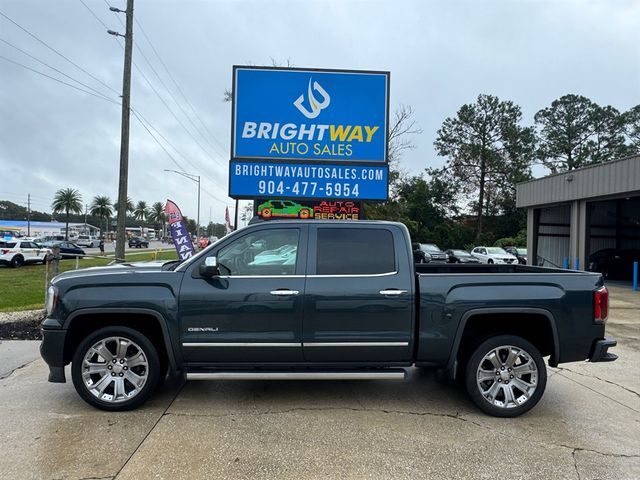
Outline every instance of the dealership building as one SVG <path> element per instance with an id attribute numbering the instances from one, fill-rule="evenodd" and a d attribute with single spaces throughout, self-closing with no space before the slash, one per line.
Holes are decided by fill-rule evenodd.
<path id="1" fill-rule="evenodd" d="M 632 156 L 615 161 L 586 167 L 525 182 L 517 185 L 517 207 L 527 208 L 527 239 L 529 264 L 563 268 L 567 266 L 583 270 L 589 267 L 589 256 L 605 249 L 625 250 L 640 249 L 640 156 Z"/>

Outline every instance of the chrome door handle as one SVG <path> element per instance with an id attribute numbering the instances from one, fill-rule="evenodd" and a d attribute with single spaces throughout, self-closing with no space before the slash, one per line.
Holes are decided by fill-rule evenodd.
<path id="1" fill-rule="evenodd" d="M 379 294 L 384 295 L 397 296 L 402 295 L 408 293 L 408 291 L 406 290 L 390 289 L 386 289 L 388 290 L 380 290 Z"/>
<path id="2" fill-rule="evenodd" d="M 289 296 L 298 295 L 300 291 L 296 290 L 274 290 L 270 291 L 270 294 L 276 296 Z"/>

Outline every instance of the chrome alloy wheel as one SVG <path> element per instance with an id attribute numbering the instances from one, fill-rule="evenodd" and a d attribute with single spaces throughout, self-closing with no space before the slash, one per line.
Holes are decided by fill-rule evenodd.
<path id="1" fill-rule="evenodd" d="M 509 345 L 503 345 L 493 349 L 486 354 L 479 364 L 476 375 L 476 383 L 482 397 L 492 405 L 501 408 L 513 408 L 523 405 L 532 397 L 538 386 L 538 368 L 530 353 L 520 347 Z"/>
<path id="2" fill-rule="evenodd" d="M 117 403 L 132 399 L 141 391 L 147 380 L 149 373 L 149 363 L 147 357 L 141 347 L 130 339 L 118 336 L 101 339 L 89 348 L 83 359 L 81 372 L 83 384 L 92 395 L 104 402 Z"/>

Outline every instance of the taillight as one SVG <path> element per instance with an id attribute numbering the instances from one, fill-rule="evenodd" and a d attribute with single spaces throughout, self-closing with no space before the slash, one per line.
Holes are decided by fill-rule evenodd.
<path id="1" fill-rule="evenodd" d="M 607 287 L 603 287 L 598 290 L 594 292 L 594 321 L 598 323 L 604 323 L 607 321 L 608 313 L 609 301 Z"/>

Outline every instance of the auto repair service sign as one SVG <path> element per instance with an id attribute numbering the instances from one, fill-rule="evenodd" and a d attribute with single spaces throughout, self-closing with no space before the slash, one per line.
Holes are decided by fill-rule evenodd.
<path id="1" fill-rule="evenodd" d="M 389 72 L 378 72 L 252 67 L 234 66 L 232 144 L 231 158 L 237 160 L 297 160 L 330 161 L 337 163 L 375 162 L 383 164 L 387 163 L 387 149 L 389 78 Z"/>

